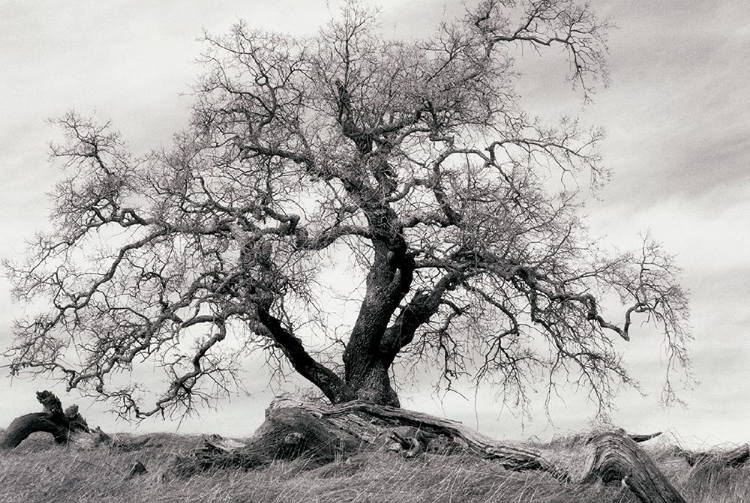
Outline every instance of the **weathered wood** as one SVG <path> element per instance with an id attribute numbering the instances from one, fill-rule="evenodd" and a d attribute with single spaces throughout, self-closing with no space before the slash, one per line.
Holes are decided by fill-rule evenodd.
<path id="1" fill-rule="evenodd" d="M 85 449 L 98 447 L 103 445 L 113 449 L 127 452 L 137 450 L 147 446 L 156 447 L 150 443 L 150 437 L 132 442 L 121 442 L 102 431 L 99 427 L 91 429 L 84 418 L 80 415 L 78 405 L 73 405 L 64 410 L 58 397 L 48 391 L 37 392 L 37 399 L 43 406 L 43 412 L 26 414 L 13 420 L 0 439 L 0 449 L 14 449 L 33 433 L 40 432 L 50 433 L 58 444 L 72 444 L 79 448 Z"/>
<path id="2" fill-rule="evenodd" d="M 247 444 L 241 445 L 218 438 L 209 438 L 201 449 L 176 460 L 171 472 L 179 476 L 188 476 L 207 468 L 230 467 L 249 469 L 264 466 L 276 460 L 304 459 L 309 467 L 316 467 L 338 459 L 349 458 L 367 450 L 392 447 L 400 450 L 405 457 L 415 457 L 439 444 L 443 453 L 457 449 L 496 461 L 511 470 L 544 470 L 561 480 L 575 483 L 616 482 L 628 487 L 643 503 L 682 503 L 686 502 L 633 439 L 622 431 L 600 433 L 561 453 L 560 449 L 494 440 L 466 427 L 460 423 L 417 412 L 363 402 L 351 402 L 334 407 L 286 400 L 275 402 L 266 412 L 266 421 Z"/>
<path id="3" fill-rule="evenodd" d="M 595 436 L 587 442 L 589 457 L 584 474 L 580 482 L 589 483 L 599 480 L 605 483 L 617 481 L 628 487 L 643 503 L 686 503 L 685 499 L 681 496 L 656 466 L 648 455 L 630 438 L 619 433 L 609 432 Z"/>
<path id="4" fill-rule="evenodd" d="M 78 413 L 78 407 L 74 405 L 63 411 L 60 400 L 52 393 L 48 391 L 37 392 L 37 400 L 43 405 L 43 412 L 26 414 L 13 420 L 6 430 L 0 445 L 1 449 L 11 449 L 16 447 L 33 433 L 38 432 L 51 433 L 56 443 L 67 443 L 70 438 L 78 432 L 90 432 L 85 419 Z"/>
<path id="5" fill-rule="evenodd" d="M 51 433 L 56 443 L 64 443 L 67 441 L 69 430 L 50 417 L 50 413 L 45 412 L 27 414 L 16 418 L 7 428 L 2 442 L 0 446 L 5 449 L 9 449 L 17 447 L 22 441 L 35 432 L 42 432 Z"/>
<path id="6" fill-rule="evenodd" d="M 661 432 L 657 432 L 652 434 L 627 434 L 628 437 L 637 443 L 641 443 L 650 440 L 659 436 L 663 433 Z"/>
<path id="7" fill-rule="evenodd" d="M 211 449 L 228 453 L 247 446 L 242 442 L 225 438 L 215 434 L 208 437 L 204 440 L 204 447 Z"/>
<path id="8" fill-rule="evenodd" d="M 351 402 L 341 406 L 317 412 L 322 416 L 329 419 L 352 434 L 356 432 L 356 423 L 350 427 L 345 421 L 348 416 L 359 414 L 382 420 L 391 426 L 408 425 L 438 437 L 442 437 L 461 442 L 470 451 L 484 458 L 496 460 L 506 468 L 515 470 L 538 469 L 554 471 L 554 468 L 545 457 L 543 450 L 518 443 L 498 442 L 464 426 L 459 422 L 435 417 L 427 414 L 385 406 L 381 406 L 363 402 Z"/>
<path id="9" fill-rule="evenodd" d="M 269 465 L 275 461 L 284 460 L 304 459 L 309 467 L 320 466 L 359 451 L 362 443 L 368 443 L 361 437 L 341 429 L 334 423 L 322 418 L 319 414 L 294 408 L 281 407 L 267 410 L 265 423 L 257 430 L 251 442 L 239 448 L 232 446 L 214 436 L 207 438 L 201 448 L 187 455 L 176 458 L 170 471 L 180 477 L 187 477 L 204 470 L 219 468 L 230 468 L 251 469 Z"/>

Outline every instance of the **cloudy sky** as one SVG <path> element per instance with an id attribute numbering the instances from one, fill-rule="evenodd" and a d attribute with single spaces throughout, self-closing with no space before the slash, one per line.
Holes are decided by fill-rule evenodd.
<path id="1" fill-rule="evenodd" d="M 610 32 L 612 86 L 598 91 L 594 104 L 581 111 L 581 97 L 571 90 L 551 60 L 527 51 L 519 62 L 525 74 L 521 91 L 530 111 L 548 118 L 571 112 L 608 131 L 603 153 L 615 176 L 586 210 L 593 233 L 622 248 L 637 246 L 639 233 L 648 230 L 676 257 L 683 270 L 683 283 L 692 292 L 693 374 L 700 386 L 681 392 L 688 408 L 661 409 L 658 402 L 665 372 L 662 342 L 650 329 L 633 331 L 631 343 L 621 342 L 627 363 L 647 395 L 626 391 L 618 398 L 612 420 L 627 429 L 642 432 L 670 429 L 688 443 L 748 442 L 746 427 L 750 409 L 750 333 L 750 91 L 750 4 L 743 1 L 596 0 L 595 7 L 602 17 L 610 17 L 618 27 Z M 314 34 L 339 4 L 323 0 L 167 1 L 104 2 L 89 0 L 69 2 L 0 0 L 0 258 L 17 259 L 34 231 L 45 228 L 49 204 L 45 196 L 58 174 L 49 162 L 47 145 L 59 132 L 45 120 L 71 109 L 114 123 L 137 155 L 170 143 L 172 135 L 186 124 L 191 98 L 186 95 L 200 70 L 194 62 L 202 47 L 198 40 L 203 30 L 220 34 L 241 18 L 251 25 L 297 34 Z M 553 404 L 550 423 L 537 402 L 530 421 L 490 400 L 491 390 L 446 397 L 441 403 L 428 389 L 413 388 L 402 398 L 405 406 L 462 420 L 498 438 L 542 437 L 586 428 L 594 411 L 581 397 L 568 397 Z M 273 392 L 266 389 L 268 375 L 250 370 L 247 385 L 250 395 L 240 394 L 216 410 L 182 422 L 181 431 L 247 436 L 259 425 Z M 0 370 L 0 426 L 6 425 L 16 416 L 36 409 L 32 391 L 49 387 L 61 393 L 64 403 L 77 401 L 90 422 L 111 430 L 127 430 L 133 427 L 116 421 L 98 404 L 77 398 L 46 382 L 9 381 Z M 460 16 L 463 7 L 445 0 L 381 1 L 383 30 L 401 37 L 429 33 L 438 22 Z M 0 346 L 8 347 L 11 321 L 23 308 L 11 303 L 6 280 L 0 278 Z M 151 420 L 139 427 L 146 430 L 174 430 L 178 425 Z"/>

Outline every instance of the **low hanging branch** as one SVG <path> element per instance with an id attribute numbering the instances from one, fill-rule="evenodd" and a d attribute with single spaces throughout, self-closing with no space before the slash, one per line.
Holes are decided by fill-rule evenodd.
<path id="1" fill-rule="evenodd" d="M 496 461 L 509 470 L 542 470 L 565 482 L 586 484 L 600 481 L 606 483 L 619 482 L 626 486 L 644 503 L 686 503 L 634 439 L 645 440 L 656 435 L 629 436 L 620 431 L 597 434 L 565 453 L 544 447 L 496 441 L 453 421 L 434 417 L 426 414 L 362 402 L 353 402 L 333 407 L 285 400 L 275 402 L 266 412 L 266 420 L 248 444 L 229 443 L 219 438 L 209 438 L 202 449 L 177 459 L 171 469 L 172 474 L 185 478 L 211 468 L 233 468 L 252 469 L 262 467 L 278 460 L 305 459 L 307 468 L 315 468 L 337 460 L 345 459 L 361 452 L 390 446 L 402 451 L 405 457 L 414 457 L 424 451 L 450 452 L 458 450 Z"/>

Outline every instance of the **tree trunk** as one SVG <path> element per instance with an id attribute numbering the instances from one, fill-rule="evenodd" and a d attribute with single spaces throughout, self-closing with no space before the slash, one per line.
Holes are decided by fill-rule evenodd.
<path id="1" fill-rule="evenodd" d="M 644 503 L 686 503 L 683 499 L 634 440 L 620 431 L 597 434 L 584 443 L 562 450 L 528 444 L 499 442 L 484 436 L 456 422 L 402 409 L 363 402 L 352 402 L 333 407 L 285 400 L 275 402 L 266 412 L 266 420 L 247 445 L 229 445 L 216 438 L 208 440 L 203 448 L 176 460 L 170 472 L 179 476 L 188 476 L 207 468 L 230 467 L 249 469 L 265 466 L 276 460 L 305 459 L 307 469 L 347 458 L 366 450 L 385 448 L 392 444 L 399 445 L 406 457 L 412 457 L 427 449 L 447 453 L 458 450 L 494 460 L 511 470 L 544 470 L 561 480 L 574 483 L 619 482 L 626 486 Z"/>
<path id="2" fill-rule="evenodd" d="M 357 399 L 365 402 L 400 407 L 400 402 L 397 394 L 392 386 L 389 374 L 389 364 L 384 361 L 382 357 L 378 356 L 371 361 L 363 374 L 363 377 L 355 391 Z"/>
<path id="3" fill-rule="evenodd" d="M 60 400 L 49 391 L 37 392 L 37 400 L 45 407 L 43 412 L 27 414 L 14 419 L 8 427 L 0 444 L 0 449 L 11 449 L 16 447 L 31 434 L 37 432 L 51 433 L 56 443 L 67 443 L 73 434 L 80 432 L 90 432 L 89 428 L 86 422 L 78 412 L 78 407 L 74 405 L 63 411 Z"/>

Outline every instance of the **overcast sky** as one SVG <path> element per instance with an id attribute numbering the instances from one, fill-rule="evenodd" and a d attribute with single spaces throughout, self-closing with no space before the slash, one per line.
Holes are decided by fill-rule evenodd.
<path id="1" fill-rule="evenodd" d="M 593 2 L 598 12 L 618 24 L 610 34 L 612 86 L 598 91 L 593 105 L 580 112 L 581 97 L 569 88 L 557 66 L 528 51 L 519 64 L 526 74 L 520 91 L 532 112 L 549 118 L 570 112 L 606 129 L 605 162 L 615 173 L 611 182 L 586 209 L 593 233 L 622 248 L 637 246 L 639 233 L 648 230 L 674 255 L 684 271 L 683 284 L 692 292 L 693 374 L 701 386 L 681 393 L 688 409 L 662 409 L 658 403 L 665 372 L 662 342 L 650 329 L 633 330 L 631 343 L 620 343 L 633 375 L 642 381 L 645 398 L 631 391 L 620 394 L 612 419 L 620 426 L 640 432 L 671 429 L 686 442 L 749 441 L 746 428 L 750 409 L 750 338 L 750 89 L 750 3 L 743 1 L 606 0 Z M 200 53 L 202 30 L 220 34 L 241 18 L 253 26 L 312 35 L 337 9 L 338 2 L 261 0 L 104 2 L 91 0 L 69 2 L 0 0 L 0 251 L 0 258 L 18 259 L 34 231 L 45 227 L 49 206 L 45 196 L 58 174 L 49 162 L 47 145 L 59 132 L 45 120 L 71 109 L 114 123 L 137 155 L 170 143 L 172 134 L 186 125 L 191 98 L 185 95 L 201 69 L 193 62 Z M 552 427 L 537 403 L 530 423 L 490 400 L 491 390 L 447 397 L 441 405 L 426 387 L 405 389 L 404 406 L 463 420 L 498 438 L 541 437 L 586 428 L 594 410 L 580 397 L 569 397 L 552 405 Z M 261 371 L 248 372 L 248 396 L 239 394 L 218 411 L 204 411 L 202 418 L 183 421 L 181 431 L 247 436 L 260 424 L 273 392 L 264 389 L 269 379 Z M 110 430 L 127 430 L 132 426 L 115 422 L 101 407 L 44 382 L 7 381 L 0 381 L 0 426 L 6 426 L 15 416 L 38 409 L 32 391 L 48 388 L 58 391 L 66 404 L 77 400 L 89 422 Z M 398 36 L 429 33 L 438 22 L 460 16 L 462 6 L 442 0 L 381 1 L 383 30 Z M 10 302 L 7 281 L 0 279 L 0 347 L 8 347 L 11 320 L 23 310 Z M 177 425 L 150 420 L 141 429 L 172 430 Z"/>

